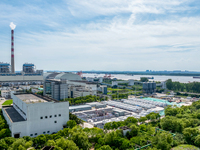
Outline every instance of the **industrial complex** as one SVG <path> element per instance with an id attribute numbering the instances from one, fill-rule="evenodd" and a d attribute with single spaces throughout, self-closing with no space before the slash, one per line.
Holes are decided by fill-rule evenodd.
<path id="1" fill-rule="evenodd" d="M 36 70 L 35 65 L 30 63 L 27 63 L 23 64 L 22 71 L 18 72 L 15 72 L 14 54 L 14 30 L 16 26 L 12 23 L 10 24 L 11 30 L 11 65 L 8 63 L 6 63 L 0 62 L 0 86 L 4 85 L 5 86 L 21 85 L 36 84 L 42 84 L 43 82 L 43 70 Z"/>
<path id="2" fill-rule="evenodd" d="M 25 136 L 35 137 L 41 134 L 52 134 L 57 132 L 65 127 L 67 122 L 69 119 L 69 113 L 73 114 L 84 121 L 92 127 L 104 128 L 104 125 L 109 122 L 125 121 L 129 117 L 133 117 L 138 119 L 147 115 L 152 112 L 158 113 L 163 117 L 165 107 L 169 105 L 175 105 L 180 106 L 186 104 L 173 102 L 171 103 L 166 100 L 158 99 L 154 97 L 157 85 L 161 89 L 166 89 L 166 82 L 164 81 L 156 84 L 156 82 L 143 82 L 130 79 L 129 80 L 111 79 L 111 75 L 102 77 L 93 77 L 82 78 L 82 72 L 75 73 L 69 72 L 43 72 L 43 70 L 36 70 L 35 64 L 29 63 L 23 63 L 21 72 L 15 72 L 14 53 L 14 33 L 15 25 L 11 23 L 11 64 L 0 62 L 0 86 L 1 96 L 7 99 L 13 99 L 13 104 L 9 106 L 3 106 L 2 109 L 3 115 L 7 122 L 12 136 L 13 137 L 17 138 Z M 94 96 L 95 97 L 83 102 L 77 103 L 72 103 L 68 98 L 74 99 L 79 97 L 83 97 L 85 96 L 90 97 Z M 140 84 L 141 88 L 141 93 L 139 97 L 136 96 L 136 89 L 135 84 Z M 111 96 L 119 96 L 118 90 L 125 91 L 126 92 L 120 95 L 127 97 L 123 98 L 115 98 Z M 135 91 L 135 97 L 129 97 L 134 95 L 128 92 L 133 92 L 133 87 Z M 111 94 L 108 97 L 108 85 Z M 151 95 L 152 97 L 144 98 L 142 97 Z M 97 100 L 97 96 L 99 96 L 99 101 Z M 130 129 L 124 128 L 125 131 Z M 105 80 L 110 80 L 107 82 L 103 81 Z M 83 104 L 81 105 L 74 105 L 76 104 Z"/>
<path id="3" fill-rule="evenodd" d="M 91 125 L 92 127 L 96 127 L 103 128 L 105 124 L 106 123 L 115 121 L 115 122 L 119 121 L 123 121 L 129 117 L 139 118 L 147 115 L 152 112 L 158 113 L 161 115 L 159 116 L 164 116 L 164 110 L 166 106 L 171 105 L 175 105 L 179 107 L 182 105 L 191 104 L 191 102 L 190 102 L 179 104 L 175 102 L 171 103 L 165 100 L 163 100 L 155 98 L 127 98 L 129 99 L 113 100 L 106 101 L 100 102 L 86 103 L 85 105 L 75 106 L 71 106 L 69 107 L 69 111 L 74 114 L 79 118 L 85 121 Z"/>

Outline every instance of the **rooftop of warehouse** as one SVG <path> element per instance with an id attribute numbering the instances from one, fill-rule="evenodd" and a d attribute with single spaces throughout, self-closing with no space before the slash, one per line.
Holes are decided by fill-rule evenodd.
<path id="1" fill-rule="evenodd" d="M 70 106 L 69 109 L 75 109 L 79 108 L 92 107 L 89 105 L 79 105 L 77 106 Z"/>
<path id="2" fill-rule="evenodd" d="M 35 94 L 21 93 L 17 93 L 19 94 L 14 94 L 14 95 L 27 104 L 39 103 L 50 102 L 61 102 L 59 101 L 46 96 L 43 96 Z"/>
<path id="3" fill-rule="evenodd" d="M 9 118 L 12 122 L 16 122 L 25 121 L 25 119 L 15 110 L 13 106 L 5 106 L 7 107 L 3 107 L 4 111 L 5 111 Z"/>
<path id="4" fill-rule="evenodd" d="M 97 84 L 97 82 L 92 82 L 81 80 L 71 80 L 69 81 L 75 82 L 79 82 L 89 84 Z"/>
<path id="5" fill-rule="evenodd" d="M 88 105 L 106 105 L 99 102 L 91 102 L 89 103 L 85 103 Z"/>

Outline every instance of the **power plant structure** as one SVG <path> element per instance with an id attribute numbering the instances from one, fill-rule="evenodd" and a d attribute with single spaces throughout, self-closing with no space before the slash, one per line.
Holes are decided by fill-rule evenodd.
<path id="1" fill-rule="evenodd" d="M 6 63 L 0 62 L 0 73 L 10 73 L 11 72 L 11 68 L 9 63 Z"/>
<path id="2" fill-rule="evenodd" d="M 16 26 L 13 22 L 10 23 L 11 33 L 11 65 L 8 63 L 6 63 L 0 62 L 0 86 L 3 85 L 7 86 L 14 85 L 19 85 L 36 84 L 42 84 L 43 82 L 43 70 L 36 70 L 36 69 L 35 65 L 31 63 L 27 63 L 23 64 L 22 71 L 20 72 L 15 72 L 14 52 L 14 30 Z"/>
<path id="3" fill-rule="evenodd" d="M 27 63 L 23 64 L 23 72 L 26 73 L 35 73 L 35 65 L 34 64 L 30 64 Z"/>

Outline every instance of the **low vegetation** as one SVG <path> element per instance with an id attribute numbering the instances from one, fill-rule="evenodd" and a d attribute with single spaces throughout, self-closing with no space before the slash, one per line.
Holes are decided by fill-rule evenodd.
<path id="1" fill-rule="evenodd" d="M 91 102 L 97 102 L 98 100 L 98 102 L 106 100 L 108 100 L 108 97 L 104 98 L 99 98 L 101 97 L 97 96 L 88 95 L 88 96 L 73 98 L 67 98 L 61 101 L 68 101 L 70 105 L 76 105 L 83 104 Z"/>
<path id="2" fill-rule="evenodd" d="M 1 105 L 9 105 L 13 104 L 13 100 L 7 100 Z"/>

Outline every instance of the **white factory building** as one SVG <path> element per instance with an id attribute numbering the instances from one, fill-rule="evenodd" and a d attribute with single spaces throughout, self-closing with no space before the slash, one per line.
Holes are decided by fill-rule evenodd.
<path id="1" fill-rule="evenodd" d="M 112 81 L 112 86 L 116 86 L 114 85 L 118 86 L 119 83 L 128 83 L 128 85 L 133 86 L 134 84 L 134 80 L 132 79 L 130 79 L 126 81 Z"/>
<path id="2" fill-rule="evenodd" d="M 90 95 L 97 95 L 97 84 L 91 82 L 85 81 L 67 80 L 69 81 L 67 81 L 68 87 L 68 96 L 72 98 L 80 97 Z"/>
<path id="3" fill-rule="evenodd" d="M 26 136 L 35 137 L 41 134 L 51 134 L 57 132 L 62 129 L 69 119 L 69 104 L 67 101 L 63 102 L 60 102 L 56 100 L 46 97 L 33 94 L 14 94 L 13 97 L 13 106 L 6 106 L 2 107 L 2 111 L 11 131 L 11 135 L 16 138 Z"/>
<path id="4" fill-rule="evenodd" d="M 1 97 L 7 98 L 11 98 L 11 91 L 9 90 L 1 90 Z"/>

